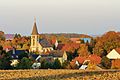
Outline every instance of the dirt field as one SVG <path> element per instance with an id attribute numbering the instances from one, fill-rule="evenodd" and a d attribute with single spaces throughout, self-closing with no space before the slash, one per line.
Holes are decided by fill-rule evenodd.
<path id="1" fill-rule="evenodd" d="M 117 69 L 117 72 L 116 70 L 106 71 L 91 71 L 75 70 L 0 70 L 0 80 L 120 80 L 120 73 Z"/>

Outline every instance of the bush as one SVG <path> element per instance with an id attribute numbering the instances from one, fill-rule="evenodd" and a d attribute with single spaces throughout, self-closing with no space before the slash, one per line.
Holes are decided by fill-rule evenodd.
<path id="1" fill-rule="evenodd" d="M 52 68 L 53 64 L 52 62 L 48 62 L 47 60 L 43 60 L 41 63 L 41 68 L 44 69 Z"/>
<path id="2" fill-rule="evenodd" d="M 32 61 L 31 59 L 24 57 L 23 57 L 20 62 L 21 63 L 17 63 L 19 64 L 15 67 L 18 69 L 31 69 L 32 67 L 33 62 Z"/>
<path id="3" fill-rule="evenodd" d="M 65 69 L 71 69 L 69 61 L 66 61 L 62 63 L 62 68 Z"/>

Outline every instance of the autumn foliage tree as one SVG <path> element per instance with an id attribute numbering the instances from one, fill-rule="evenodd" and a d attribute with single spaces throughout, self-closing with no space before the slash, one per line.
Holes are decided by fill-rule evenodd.
<path id="1" fill-rule="evenodd" d="M 86 56 L 90 54 L 88 51 L 88 46 L 85 44 L 81 44 L 80 47 L 77 52 L 79 56 Z"/>
<path id="2" fill-rule="evenodd" d="M 110 31 L 106 33 L 100 37 L 99 37 L 95 40 L 97 41 L 95 45 L 95 47 L 93 51 L 93 53 L 94 53 L 102 57 L 102 56 L 106 56 L 103 54 L 105 54 L 109 53 L 112 49 L 120 47 L 120 33 L 114 32 L 115 31 Z"/>

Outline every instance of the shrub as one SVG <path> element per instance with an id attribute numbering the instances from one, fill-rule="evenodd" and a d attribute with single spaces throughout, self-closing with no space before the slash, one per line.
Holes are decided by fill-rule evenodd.
<path id="1" fill-rule="evenodd" d="M 21 63 L 17 63 L 19 64 L 15 67 L 18 69 L 31 69 L 32 67 L 33 62 L 32 61 L 31 59 L 24 57 L 23 57 L 20 62 Z"/>

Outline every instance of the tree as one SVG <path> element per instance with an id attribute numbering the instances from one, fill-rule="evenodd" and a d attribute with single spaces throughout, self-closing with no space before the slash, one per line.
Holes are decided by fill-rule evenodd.
<path id="1" fill-rule="evenodd" d="M 71 69 L 70 62 L 68 61 L 66 61 L 62 63 L 62 68 L 65 69 Z"/>
<path id="2" fill-rule="evenodd" d="M 5 52 L 6 51 L 4 51 L 2 46 L 0 46 L 0 69 L 11 69 L 13 67 L 10 66 L 11 62 L 10 63 L 11 58 L 10 54 Z"/>
<path id="3" fill-rule="evenodd" d="M 88 45 L 88 50 L 92 55 L 93 53 L 93 48 L 94 48 L 96 43 L 96 39 L 92 38 L 91 39 L 91 40 L 89 44 Z"/>
<path id="4" fill-rule="evenodd" d="M 32 67 L 33 62 L 32 61 L 31 59 L 24 57 L 20 60 L 20 61 L 16 67 L 18 69 L 31 69 Z"/>
<path id="5" fill-rule="evenodd" d="M 73 59 L 72 53 L 67 52 L 67 60 L 70 61 Z"/>
<path id="6" fill-rule="evenodd" d="M 53 64 L 53 69 L 60 69 L 61 68 L 61 64 L 58 58 L 56 59 L 55 60 Z"/>
<path id="7" fill-rule="evenodd" d="M 103 57 L 102 58 L 101 63 L 103 67 L 107 68 L 105 69 L 110 69 L 111 67 L 111 61 L 105 56 Z"/>
<path id="8" fill-rule="evenodd" d="M 45 59 L 41 61 L 41 69 L 46 69 L 51 68 L 52 69 L 53 67 L 53 63 L 48 61 Z"/>
<path id="9" fill-rule="evenodd" d="M 14 37 L 15 38 L 20 38 L 21 36 L 21 35 L 16 33 Z"/>
<path id="10" fill-rule="evenodd" d="M 77 52 L 79 56 L 87 56 L 89 54 L 88 50 L 88 46 L 84 45 L 86 44 L 81 44 L 81 45 Z"/>
<path id="11" fill-rule="evenodd" d="M 2 31 L 0 31 L 0 40 L 6 41 L 5 40 L 4 32 Z"/>
<path id="12" fill-rule="evenodd" d="M 97 37 L 95 47 L 93 50 L 93 54 L 94 53 L 102 57 L 103 53 L 108 53 L 113 49 L 120 47 L 120 35 L 119 37 L 120 33 L 114 32 L 115 31 L 110 31 L 106 33 L 100 37 Z M 106 51 L 108 52 L 103 52 Z"/>

